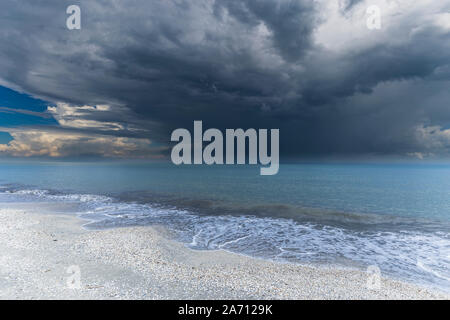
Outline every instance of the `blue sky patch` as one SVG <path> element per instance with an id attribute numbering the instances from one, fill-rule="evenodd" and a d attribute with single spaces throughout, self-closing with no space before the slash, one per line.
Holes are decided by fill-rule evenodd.
<path id="1" fill-rule="evenodd" d="M 5 87 L 0 87 L 0 126 L 5 127 L 13 127 L 25 125 L 53 125 L 58 123 L 48 114 L 44 113 L 47 109 L 49 103 L 38 99 L 32 98 L 31 96 L 14 91 Z M 3 141 L 1 137 L 0 136 L 0 141 Z"/>
<path id="2" fill-rule="evenodd" d="M 12 136 L 9 133 L 5 132 L 0 132 L 0 144 L 5 144 L 9 143 L 12 139 L 13 140 Z"/>

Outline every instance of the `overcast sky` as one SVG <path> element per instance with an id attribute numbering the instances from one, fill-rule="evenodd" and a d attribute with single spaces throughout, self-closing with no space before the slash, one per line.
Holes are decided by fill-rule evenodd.
<path id="1" fill-rule="evenodd" d="M 193 120 L 202 120 L 204 128 L 280 128 L 280 152 L 285 157 L 335 157 L 393 156 L 423 158 L 448 157 L 450 150 L 450 0 L 343 0 L 339 1 L 319 0 L 89 0 L 83 1 L 45 0 L 1 0 L 0 5 L 0 89 L 0 131 L 9 133 L 8 140 L 0 134 L 0 155 L 16 156 L 71 157 L 85 156 L 157 158 L 166 155 L 172 129 L 181 128 L 192 129 Z M 81 30 L 68 30 L 66 9 L 71 3 L 81 6 Z M 368 29 L 366 8 L 377 4 L 381 13 L 381 29 Z"/>

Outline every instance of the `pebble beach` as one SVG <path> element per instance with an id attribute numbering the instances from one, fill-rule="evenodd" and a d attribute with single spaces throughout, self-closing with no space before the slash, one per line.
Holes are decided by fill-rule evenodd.
<path id="1" fill-rule="evenodd" d="M 223 251 L 201 251 L 191 250 L 181 243 L 171 240 L 169 231 L 160 226 L 119 228 L 90 232 L 82 227 L 85 222 L 75 216 L 42 212 L 43 208 L 16 204 L 10 208 L 0 208 L 0 299 L 448 299 L 450 295 L 430 289 L 383 277 L 378 288 L 367 288 L 368 274 L 363 270 L 349 270 L 332 267 L 318 267 L 266 261 Z"/>

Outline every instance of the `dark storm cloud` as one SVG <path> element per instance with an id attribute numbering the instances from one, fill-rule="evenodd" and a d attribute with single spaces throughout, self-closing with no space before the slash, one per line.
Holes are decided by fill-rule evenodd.
<path id="1" fill-rule="evenodd" d="M 312 32 L 315 26 L 317 17 L 315 10 L 317 9 L 313 1 L 274 1 L 248 0 L 242 1 L 224 0 L 215 2 L 215 8 L 224 15 L 224 11 L 237 19 L 245 25 L 255 27 L 263 22 L 272 33 L 272 39 L 274 47 L 279 51 L 283 58 L 289 61 L 296 61 L 305 54 L 305 51 L 312 45 Z"/>
<path id="2" fill-rule="evenodd" d="M 350 9 L 357 4 L 363 2 L 363 0 L 343 0 L 345 1 L 341 1 L 341 6 L 344 10 L 348 10 Z"/>
<path id="3" fill-rule="evenodd" d="M 396 2 L 395 7 L 381 5 L 383 29 L 375 31 L 367 30 L 365 23 L 365 9 L 370 3 L 363 1 L 341 1 L 336 7 L 329 1 L 294 0 L 264 1 L 198 0 L 147 1 L 141 0 L 119 1 L 4 1 L 0 5 L 0 83 L 59 105 L 52 113 L 62 127 L 79 132 L 149 140 L 162 144 L 168 144 L 171 130 L 180 127 L 191 128 L 193 120 L 203 120 L 205 126 L 222 128 L 280 128 L 282 153 L 291 155 L 418 154 L 446 153 L 450 142 L 446 130 L 450 120 L 448 85 L 450 81 L 450 54 L 449 27 L 445 24 L 450 8 L 450 1 Z M 69 4 L 80 4 L 82 13 L 82 29 L 70 31 L 65 27 L 66 9 Z M 95 105 L 109 105 L 106 109 L 94 109 Z"/>

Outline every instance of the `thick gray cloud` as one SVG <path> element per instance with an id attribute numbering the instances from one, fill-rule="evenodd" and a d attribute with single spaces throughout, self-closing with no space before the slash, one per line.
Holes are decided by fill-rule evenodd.
<path id="1" fill-rule="evenodd" d="M 230 128 L 244 127 L 280 128 L 281 152 L 291 156 L 318 155 L 447 155 L 450 144 L 446 130 L 450 122 L 450 100 L 450 1 L 421 0 L 373 1 L 248 0 L 244 1 L 218 0 L 115 1 L 107 0 L 65 1 L 5 0 L 0 3 L 0 84 L 28 93 L 58 105 L 49 110 L 63 129 L 78 133 L 134 139 L 149 139 L 158 145 L 168 145 L 171 130 L 180 127 L 192 127 L 192 120 L 203 120 L 206 127 Z M 82 30 L 67 30 L 65 10 L 69 4 L 79 4 L 82 12 Z M 382 27 L 379 31 L 366 28 L 366 8 L 374 4 L 380 6 Z M 74 153 L 79 152 L 72 142 Z"/>

